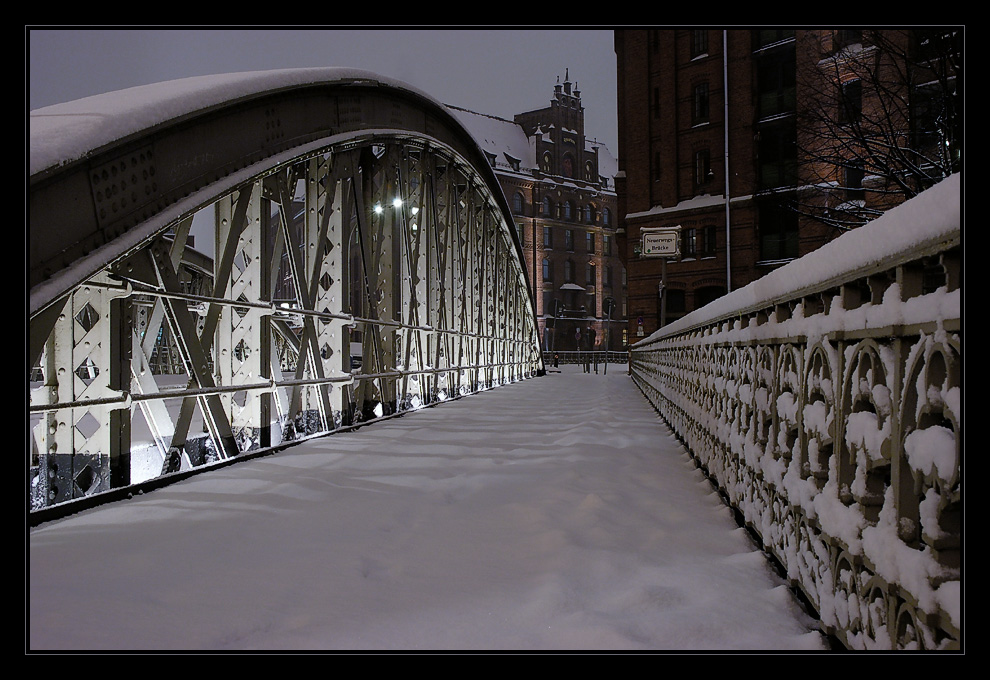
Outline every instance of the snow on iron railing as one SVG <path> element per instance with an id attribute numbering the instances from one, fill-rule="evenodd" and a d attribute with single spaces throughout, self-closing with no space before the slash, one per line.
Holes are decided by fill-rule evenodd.
<path id="1" fill-rule="evenodd" d="M 852 649 L 910 648 L 951 649 L 960 647 L 962 461 L 961 346 L 961 244 L 959 177 L 955 175 L 875 221 L 673 323 L 630 349 L 632 378 L 717 486 L 818 612 L 822 627 Z"/>

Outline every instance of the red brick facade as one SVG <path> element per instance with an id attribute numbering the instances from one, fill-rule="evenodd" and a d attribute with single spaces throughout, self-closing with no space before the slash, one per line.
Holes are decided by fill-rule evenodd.
<path id="1" fill-rule="evenodd" d="M 778 208 L 779 203 L 813 183 L 827 184 L 834 176 L 811 178 L 811 164 L 802 165 L 797 157 L 797 117 L 808 92 L 802 92 L 802 70 L 818 69 L 824 54 L 834 53 L 836 30 L 615 30 L 619 138 L 617 190 L 620 251 L 627 268 L 630 342 L 649 335 L 661 325 L 661 260 L 640 254 L 642 229 L 680 226 L 681 256 L 667 261 L 665 286 L 667 323 L 727 292 L 750 283 L 785 262 L 810 252 L 842 233 L 835 228 Z"/>

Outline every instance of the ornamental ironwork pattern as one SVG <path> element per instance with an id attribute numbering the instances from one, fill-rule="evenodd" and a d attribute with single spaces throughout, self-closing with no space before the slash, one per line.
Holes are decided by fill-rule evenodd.
<path id="1" fill-rule="evenodd" d="M 960 256 L 957 233 L 939 249 L 923 248 L 887 269 L 844 275 L 840 284 L 801 293 L 765 306 L 723 314 L 708 322 L 659 334 L 630 350 L 632 378 L 727 500 L 818 613 L 822 629 L 853 649 L 954 649 L 960 647 L 961 523 L 962 491 L 961 415 Z"/>

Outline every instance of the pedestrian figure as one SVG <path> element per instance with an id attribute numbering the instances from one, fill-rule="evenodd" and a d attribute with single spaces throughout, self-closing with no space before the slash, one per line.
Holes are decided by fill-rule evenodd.
<path id="1" fill-rule="evenodd" d="M 553 356 L 553 365 L 555 368 L 559 367 L 559 357 L 558 353 L 555 352 Z"/>

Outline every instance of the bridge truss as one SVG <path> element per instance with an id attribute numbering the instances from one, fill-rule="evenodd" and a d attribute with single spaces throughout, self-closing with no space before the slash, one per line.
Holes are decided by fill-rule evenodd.
<path id="1" fill-rule="evenodd" d="M 31 177 L 29 360 L 33 371 L 28 483 L 31 511 L 174 475 L 537 375 L 542 369 L 533 305 L 510 212 L 493 173 L 472 139 L 443 108 L 427 97 L 373 77 L 341 77 L 331 72 L 289 86 L 265 87 L 149 127 Z M 214 249 L 213 258 L 190 246 L 191 236 Z"/>

